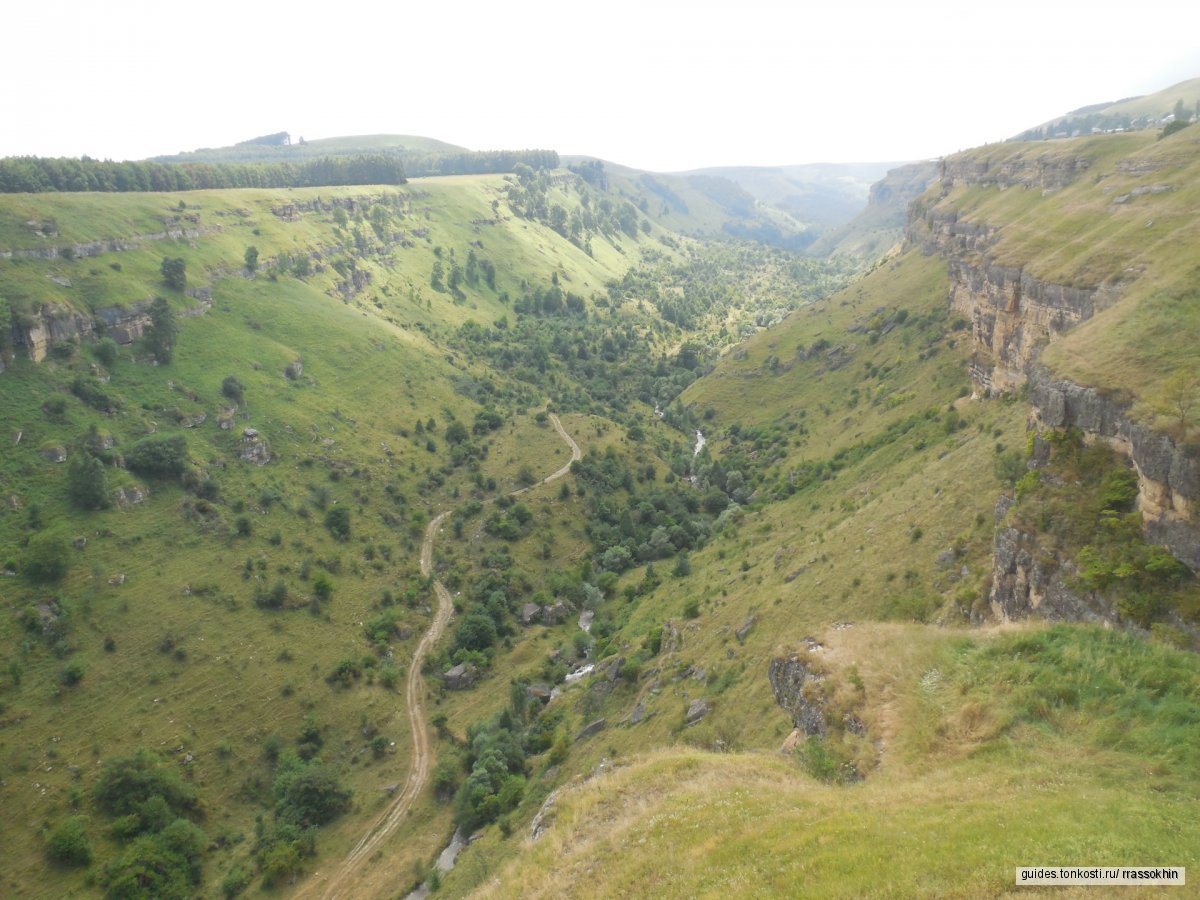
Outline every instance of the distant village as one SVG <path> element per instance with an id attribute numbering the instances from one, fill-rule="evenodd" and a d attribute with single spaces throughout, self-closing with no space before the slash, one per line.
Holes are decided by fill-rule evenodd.
<path id="1" fill-rule="evenodd" d="M 1196 105 L 1194 113 L 1178 101 L 1174 112 L 1162 116 L 1149 115 L 1134 117 L 1103 112 L 1103 108 L 1092 111 L 1081 110 L 1045 125 L 1029 129 L 1009 140 L 1018 141 L 1033 141 L 1072 138 L 1090 134 L 1107 134 L 1166 127 L 1179 120 L 1185 122 L 1200 120 L 1200 100 Z"/>

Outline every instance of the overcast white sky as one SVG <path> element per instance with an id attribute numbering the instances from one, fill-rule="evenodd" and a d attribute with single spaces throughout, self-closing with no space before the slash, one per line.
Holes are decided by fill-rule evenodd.
<path id="1" fill-rule="evenodd" d="M 310 139 L 350 134 L 389 133 L 426 135 L 476 149 L 544 147 L 656 170 L 678 170 L 712 165 L 897 160 L 933 157 L 1002 138 L 1081 105 L 1155 90 L 1200 74 L 1200 3 L 1171 0 L 1067 2 L 1052 0 L 874 2 L 840 0 L 600 0 L 552 3 L 536 0 L 305 3 L 249 0 L 189 4 L 127 0 L 9 3 L 0 66 L 0 154 L 128 159 L 221 145 L 280 130 Z"/>

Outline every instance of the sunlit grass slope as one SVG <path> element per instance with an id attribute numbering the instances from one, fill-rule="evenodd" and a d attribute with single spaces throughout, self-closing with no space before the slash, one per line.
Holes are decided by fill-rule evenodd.
<path id="1" fill-rule="evenodd" d="M 1196 865 L 1199 834 L 1191 810 L 1197 773 L 1195 706 L 1200 675 L 1196 657 L 1108 633 L 1065 627 L 968 634 L 868 624 L 833 633 L 824 652 L 843 679 L 851 662 L 862 685 L 864 715 L 880 737 L 880 772 L 859 784 L 832 787 L 801 774 L 792 760 L 769 752 L 718 754 L 678 748 L 638 753 L 559 791 L 544 817 L 550 827 L 536 840 L 514 834 L 519 856 L 479 889 L 477 896 L 611 896 L 652 893 L 668 896 L 992 897 L 1014 891 L 1014 868 L 1031 865 Z"/>
<path id="2" fill-rule="evenodd" d="M 217 893 L 224 876 L 237 865 L 253 870 L 255 814 L 272 807 L 270 746 L 292 749 L 310 717 L 324 740 L 323 758 L 341 770 L 354 795 L 352 812 L 322 831 L 320 853 L 344 853 L 388 795 L 382 789 L 406 778 L 410 742 L 401 694 L 406 664 L 431 612 L 416 557 L 426 519 L 472 488 L 466 469 L 449 466 L 444 431 L 455 418 L 468 424 L 485 401 L 503 416 L 483 471 L 507 491 L 524 465 L 546 474 L 561 465 L 566 447 L 525 413 L 542 399 L 446 352 L 437 340 L 469 319 L 488 322 L 511 313 L 509 297 L 556 276 L 587 297 L 625 270 L 639 242 L 596 240 L 591 257 L 535 222 L 513 219 L 499 203 L 502 177 L 465 177 L 392 188 L 201 192 L 173 195 L 16 195 L 0 198 L 0 250 L 60 252 L 0 259 L 0 291 L 20 326 L 38 316 L 129 306 L 161 294 L 180 317 L 173 362 L 155 367 L 139 342 L 103 363 L 91 344 L 67 341 L 35 365 L 18 350 L 1 376 L 0 564 L 22 571 L 34 536 L 55 533 L 67 542 L 67 575 L 58 583 L 36 584 L 21 575 L 0 577 L 0 806 L 12 812 L 1 824 L 0 894 L 30 896 L 100 893 L 95 874 L 120 850 L 90 798 L 100 762 L 144 746 L 197 787 L 213 849 L 207 856 L 203 889 Z M 116 461 L 149 434 L 184 438 L 191 487 L 110 465 L 107 486 L 149 490 L 145 501 L 89 513 L 70 505 L 65 464 L 45 458 L 52 447 L 76 457 L 91 430 L 112 443 Z M 96 862 L 88 874 L 46 862 L 45 831 L 76 812 L 87 817 Z M 406 871 L 435 851 L 447 814 L 423 805 L 396 860 Z M 495 265 L 495 285 L 463 283 L 459 297 L 430 285 L 435 262 L 464 264 L 472 251 Z M 190 296 L 165 286 L 160 269 L 163 257 L 184 258 Z M 271 460 L 261 467 L 242 458 L 250 428 L 270 447 Z M 394 624 L 382 650 L 369 641 L 364 626 L 384 614 Z M 349 536 L 339 540 L 326 518 L 336 509 L 349 509 Z M 78 399 L 77 382 L 104 393 L 106 413 Z M 248 246 L 258 249 L 258 272 L 244 269 Z M 224 391 L 230 375 L 241 385 L 239 401 Z M 330 681 L 339 664 L 360 674 Z"/>

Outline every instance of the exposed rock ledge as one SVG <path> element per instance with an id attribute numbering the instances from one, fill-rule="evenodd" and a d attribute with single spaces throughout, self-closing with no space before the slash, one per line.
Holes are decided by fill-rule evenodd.
<path id="1" fill-rule="evenodd" d="M 1083 387 L 1066 380 L 1056 380 L 1043 368 L 1034 368 L 1029 375 L 1029 398 L 1032 405 L 1032 423 L 1034 427 L 1081 429 L 1089 438 L 1103 440 L 1132 461 L 1139 479 L 1138 508 L 1142 514 L 1148 538 L 1163 545 L 1194 572 L 1200 574 L 1200 527 L 1195 518 L 1200 500 L 1200 447 L 1176 443 L 1171 437 L 1130 419 L 1125 405 L 1093 388 Z"/>
<path id="2" fill-rule="evenodd" d="M 143 243 L 170 240 L 189 240 L 220 232 L 221 226 L 202 226 L 193 228 L 182 227 L 170 228 L 160 232 L 138 234 L 123 238 L 114 238 L 80 243 L 72 245 L 0 250 L 0 258 L 30 258 L 53 259 L 64 257 L 64 249 L 69 249 L 68 255 L 75 258 L 88 258 L 111 252 L 124 252 L 135 249 Z"/>
<path id="3" fill-rule="evenodd" d="M 12 328 L 11 346 L 24 348 L 33 362 L 41 362 L 54 346 L 73 341 L 93 340 L 99 332 L 106 334 L 119 344 L 127 345 L 140 338 L 150 324 L 149 309 L 153 302 L 148 299 L 131 303 L 127 308 L 107 307 L 95 310 L 94 317 L 65 307 L 47 306 L 34 316 L 26 317 Z M 177 315 L 181 318 L 203 315 L 212 308 L 211 287 L 189 289 L 188 296 L 197 302 L 195 306 L 180 311 Z M 0 364 L 0 373 L 5 370 Z"/>

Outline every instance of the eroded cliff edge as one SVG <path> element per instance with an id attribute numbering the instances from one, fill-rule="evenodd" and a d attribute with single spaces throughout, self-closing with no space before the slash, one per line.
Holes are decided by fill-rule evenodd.
<path id="1" fill-rule="evenodd" d="M 1195 574 L 1200 573 L 1200 524 L 1196 519 L 1200 495 L 1200 446 L 1188 442 L 1184 428 L 1170 434 L 1138 419 L 1132 412 L 1133 393 L 1078 384 L 1049 370 L 1042 361 L 1042 350 L 1117 302 L 1140 273 L 1092 284 L 1083 270 L 1068 283 L 1057 283 L 1032 274 L 1035 258 L 1014 266 L 1011 248 L 997 261 L 1007 223 L 960 213 L 963 192 L 1038 192 L 1031 202 L 1055 203 L 1054 195 L 1083 178 L 1099 179 L 1095 164 L 1084 155 L 1045 151 L 1029 144 L 1002 160 L 965 154 L 940 163 L 940 185 L 912 203 L 905 235 L 906 247 L 946 260 L 950 310 L 969 324 L 973 343 L 970 371 L 975 396 L 1026 395 L 1030 404 L 1029 428 L 1032 432 L 1080 430 L 1086 443 L 1105 442 L 1127 460 L 1137 474 L 1136 510 L 1140 511 L 1146 542 L 1162 545 Z M 1100 593 L 1079 588 L 1071 559 L 1052 549 L 1037 533 L 1017 528 L 999 516 L 988 600 L 993 615 L 1004 620 L 1036 615 L 1052 619 L 1120 622 L 1120 617 Z M 1119 160 L 1114 170 L 1127 172 Z"/>

